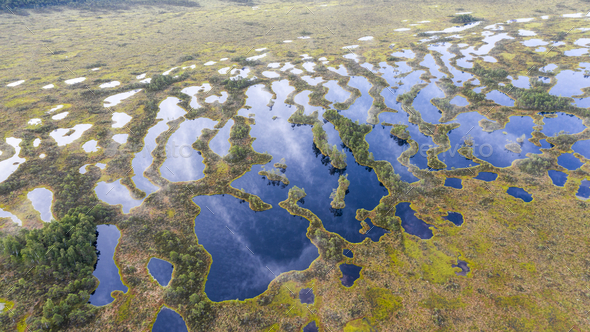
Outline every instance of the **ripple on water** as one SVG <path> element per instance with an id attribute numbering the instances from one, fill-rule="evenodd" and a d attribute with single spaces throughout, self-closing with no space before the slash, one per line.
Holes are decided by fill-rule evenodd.
<path id="1" fill-rule="evenodd" d="M 89 303 L 98 306 L 106 305 L 114 301 L 111 292 L 118 290 L 127 292 L 128 288 L 122 283 L 118 267 L 115 263 L 114 258 L 115 249 L 118 244 L 119 239 L 121 235 L 117 227 L 113 225 L 98 225 L 97 230 L 98 234 L 96 247 L 98 258 L 96 266 L 93 275 L 98 278 L 99 284 L 96 290 L 90 295 Z"/>

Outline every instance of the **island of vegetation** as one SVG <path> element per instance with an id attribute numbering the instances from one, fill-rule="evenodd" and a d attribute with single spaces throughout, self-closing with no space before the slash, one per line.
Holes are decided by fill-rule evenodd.
<path id="1" fill-rule="evenodd" d="M 333 209 L 341 209 L 345 208 L 345 202 L 344 198 L 347 193 L 350 182 L 348 179 L 348 174 L 344 175 L 341 175 L 338 180 L 338 187 L 329 195 L 332 200 L 330 204 Z"/>

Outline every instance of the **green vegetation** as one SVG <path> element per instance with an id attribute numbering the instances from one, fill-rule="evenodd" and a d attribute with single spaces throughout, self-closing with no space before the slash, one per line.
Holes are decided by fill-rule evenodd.
<path id="1" fill-rule="evenodd" d="M 267 177 L 270 181 L 277 181 L 282 183 L 285 185 L 289 185 L 289 181 L 285 174 L 282 173 L 279 169 L 275 168 L 274 168 L 270 170 L 266 170 L 262 165 L 262 170 L 258 172 L 259 175 Z"/>
<path id="2" fill-rule="evenodd" d="M 24 230 L 14 236 L 9 235 L 3 238 L 1 242 L 4 258 L 1 269 L 6 281 L 1 288 L 2 293 L 17 301 L 16 307 L 10 312 L 0 313 L 0 320 L 3 326 L 11 326 L 14 318 L 29 310 L 32 301 L 41 302 L 27 326 L 35 330 L 45 329 L 53 331 L 83 326 L 96 315 L 97 308 L 87 303 L 89 295 L 96 286 L 96 279 L 92 276 L 93 268 L 97 258 L 95 244 L 96 239 L 95 228 L 95 217 L 86 215 L 88 209 L 80 208 L 72 210 L 60 220 L 54 220 L 40 229 Z M 104 214 L 98 206 L 92 215 L 97 216 Z"/>
<path id="3" fill-rule="evenodd" d="M 287 169 L 287 167 L 286 163 L 285 158 L 281 158 L 281 160 L 273 165 L 275 168 L 279 168 L 285 170 Z"/>
<path id="4" fill-rule="evenodd" d="M 185 320 L 189 328 L 197 330 L 206 330 L 208 325 L 215 316 L 214 309 L 211 303 L 201 291 L 204 284 L 206 272 L 210 263 L 206 253 L 201 246 L 191 245 L 187 245 L 185 241 L 172 232 L 168 231 L 163 231 L 156 234 L 155 242 L 160 253 L 168 256 L 175 267 L 175 278 L 173 278 L 165 293 L 165 298 L 168 303 L 180 311 L 185 313 Z M 179 253 L 178 250 L 184 251 Z"/>
<path id="5" fill-rule="evenodd" d="M 502 90 L 509 91 L 512 89 L 510 93 L 516 97 L 516 107 L 529 110 L 550 111 L 575 109 L 575 107 L 571 105 L 570 99 L 562 97 L 551 95 L 542 87 L 532 87 L 529 89 L 514 88 L 512 85 L 508 85 Z"/>
<path id="6" fill-rule="evenodd" d="M 312 129 L 314 139 L 314 143 L 319 150 L 325 155 L 329 156 L 331 161 L 332 166 L 339 169 L 345 169 L 347 165 L 346 160 L 346 155 L 343 151 L 339 151 L 336 145 L 330 147 L 328 143 L 328 138 L 326 133 L 322 126 L 324 124 L 320 121 L 316 121 Z"/>
<path id="7" fill-rule="evenodd" d="M 332 198 L 331 207 L 334 209 L 342 209 L 345 207 L 345 203 L 344 199 L 347 192 L 348 192 L 348 188 L 351 182 L 347 179 L 348 175 L 346 175 L 341 175 L 338 180 L 338 185 L 337 189 L 333 189 L 333 191 L 330 196 L 331 200 Z"/>
<path id="8" fill-rule="evenodd" d="M 367 290 L 365 294 L 366 297 L 369 302 L 371 308 L 371 312 L 374 317 L 379 320 L 384 320 L 388 319 L 391 315 L 403 308 L 402 299 L 401 297 L 392 294 L 389 290 L 381 288 L 372 288 Z"/>
<path id="9" fill-rule="evenodd" d="M 457 23 L 461 24 L 473 22 L 477 21 L 481 21 L 483 19 L 477 18 L 475 17 L 470 14 L 462 14 L 460 15 L 454 16 L 451 20 L 452 23 Z"/>
<path id="10" fill-rule="evenodd" d="M 390 133 L 395 136 L 399 138 L 399 139 L 406 140 L 410 138 L 410 134 L 408 130 L 407 131 L 408 126 L 406 125 L 397 124 L 393 125 L 391 130 Z"/>
<path id="11" fill-rule="evenodd" d="M 480 63 L 475 62 L 472 71 L 475 75 L 482 79 L 485 84 L 497 85 L 497 81 L 504 80 L 510 74 L 506 70 L 501 68 L 487 69 L 479 64 Z"/>
<path id="12" fill-rule="evenodd" d="M 203 67 L 204 62 L 228 57 L 243 63 L 251 47 L 268 47 L 269 53 L 263 61 L 300 64 L 299 54 L 307 52 L 315 59 L 325 56 L 335 68 L 344 63 L 352 76 L 371 76 L 352 61 L 341 59 L 342 41 L 313 27 L 326 11 L 352 31 L 364 31 L 369 16 L 374 40 L 355 50 L 368 63 L 403 60 L 391 57 L 389 53 L 410 47 L 417 57 L 407 64 L 417 67 L 427 52 L 439 57 L 417 42 L 413 33 L 397 33 L 391 41 L 391 25 L 430 18 L 432 29 L 449 27 L 446 15 L 463 9 L 420 6 L 374 2 L 369 6 L 359 2 L 325 8 L 314 4 L 272 3 L 236 0 L 245 7 L 218 1 L 203 2 L 205 9 L 180 9 L 147 0 L 127 0 L 123 3 L 144 2 L 150 6 L 134 8 L 132 26 L 128 10 L 76 12 L 75 6 L 36 12 L 15 11 L 21 20 L 7 14 L 2 39 L 2 81 L 6 84 L 20 78 L 28 81 L 19 87 L 1 89 L 3 118 L 0 129 L 6 136 L 23 138 L 21 156 L 27 159 L 11 177 L 0 185 L 0 204 L 23 219 L 24 228 L 37 235 L 54 226 L 40 224 L 25 195 L 31 188 L 42 185 L 54 190 L 53 213 L 61 223 L 70 207 L 96 205 L 95 183 L 123 178 L 122 183 L 135 187 L 127 175 L 133 155 L 141 149 L 147 130 L 154 125 L 159 103 L 169 95 L 180 96 L 188 110 L 187 97 L 179 94 L 183 88 L 209 81 L 215 93 L 225 89 L 231 94 L 224 106 L 205 104 L 187 114 L 187 119 L 205 117 L 223 123 L 233 117 L 235 124 L 230 135 L 231 153 L 224 159 L 208 153 L 207 140 L 197 142 L 207 167 L 203 179 L 181 183 L 167 182 L 158 172 L 167 135 L 159 138 L 153 166 L 145 175 L 161 188 L 126 216 L 117 210 L 90 223 L 115 223 L 123 234 L 115 258 L 129 293 L 116 293 L 114 303 L 97 309 L 83 301 L 96 285 L 96 279 L 77 268 L 88 268 L 89 263 L 81 258 L 72 265 L 68 259 L 69 243 L 92 246 L 93 226 L 82 227 L 79 240 L 58 235 L 59 255 L 44 263 L 28 272 L 30 263 L 13 263 L 7 254 L 0 256 L 0 297 L 14 302 L 14 308 L 1 314 L 0 330 L 38 330 L 99 331 L 146 331 L 162 304 L 180 312 L 191 331 L 300 331 L 306 321 L 318 321 L 321 330 L 346 331 L 406 331 L 551 330 L 567 331 L 573 326 L 584 326 L 584 318 L 571 314 L 585 300 L 583 272 L 588 246 L 579 245 L 580 227 L 588 218 L 587 203 L 574 198 L 578 182 L 587 176 L 587 165 L 569 173 L 570 183 L 555 189 L 545 170 L 560 169 L 554 158 L 570 151 L 573 142 L 588 138 L 587 133 L 546 138 L 555 146 L 538 157 L 526 158 L 500 170 L 486 163 L 469 170 L 424 171 L 416 169 L 408 160 L 418 147 L 408 138 L 409 149 L 398 158 L 420 180 L 410 184 L 402 182 L 389 162 L 373 160 L 365 136 L 372 129 L 329 110 L 324 117 L 333 123 L 357 162 L 375 174 L 388 191 L 372 211 L 359 209 L 356 216 L 364 233 L 371 232 L 367 220 L 390 231 L 378 240 L 350 243 L 324 227 L 320 219 L 304 207 L 305 190 L 294 187 L 280 206 L 296 217 L 287 222 L 310 222 L 306 235 L 321 254 L 306 270 L 286 272 L 275 278 L 263 295 L 244 301 L 210 302 L 204 290 L 211 259 L 193 232 L 198 209 L 189 199 L 196 195 L 229 194 L 244 200 L 256 211 L 272 208 L 256 196 L 229 186 L 255 164 L 268 164 L 274 156 L 253 152 L 249 132 L 254 120 L 235 115 L 245 104 L 245 89 L 255 81 L 230 82 L 216 72 L 224 63 Z M 516 41 L 498 43 L 491 53 L 499 62 L 475 64 L 484 90 L 505 89 L 505 72 L 515 77 L 534 65 L 557 63 L 560 71 L 578 64 L 579 58 L 562 56 L 560 48 L 541 56 Z M 457 89 L 441 81 L 440 87 L 450 97 L 460 93 L 470 100 L 470 108 L 503 127 L 510 116 L 530 115 L 540 124 L 539 105 L 564 110 L 563 100 L 550 99 L 552 105 L 545 105 L 547 85 L 531 81 L 535 91 L 517 100 L 516 108 L 490 107 L 483 94 L 474 93 L 469 84 Z M 577 1 L 567 0 L 551 8 L 553 18 L 517 25 L 571 44 L 580 34 L 559 15 L 581 10 Z M 110 128 L 111 116 L 101 104 L 107 95 L 142 87 L 144 92 L 116 106 L 133 117 L 127 144 L 113 146 L 112 136 L 128 130 Z M 476 0 L 468 8 L 493 23 L 520 17 L 533 17 L 530 9 L 552 4 L 527 0 L 508 6 Z M 435 237 L 427 242 L 405 234 L 392 208 L 401 200 L 411 201 L 420 217 L 434 227 Z M 81 140 L 60 148 L 47 134 L 65 122 L 94 124 Z M 171 260 L 176 265 L 170 286 L 161 288 L 145 271 L 148 258 L 156 256 Z M 363 275 L 352 290 L 341 287 L 338 265 L 342 260 L 363 266 Z M 532 189 L 536 199 L 528 205 L 516 204 L 501 194 L 508 185 Z M 287 75 L 292 87 L 312 90 L 311 104 L 328 107 L 325 88 L 300 83 L 296 75 Z M 34 244 L 10 219 L 0 218 L 1 238 Z M 450 129 L 443 124 L 427 125 L 417 116 L 409 117 L 425 133 L 430 129 L 438 146 Z M 305 287 L 323 290 L 308 311 L 291 292 Z M 44 111 L 63 102 L 73 107 L 68 118 L 60 123 L 50 121 Z M 300 50 L 302 43 L 282 44 L 303 26 L 309 27 L 315 37 Z M 449 192 L 442 187 L 443 176 L 461 174 L 466 189 Z M 458 254 L 465 256 L 474 270 L 468 277 L 456 276 L 454 265 Z M 444 211 L 458 211 L 466 215 L 464 228 L 440 221 Z M 172 67 L 193 65 L 197 68 L 177 71 L 185 77 L 178 81 L 152 75 Z M 318 64 L 317 71 L 324 80 L 337 80 L 344 87 L 349 81 Z M 501 177 L 485 186 L 471 174 L 484 171 L 498 172 Z M 72 49 L 71 40 L 91 40 L 98 52 Z M 94 94 L 80 85 L 65 86 L 62 80 L 83 75 Z M 79 145 L 96 138 L 101 148 L 98 153 L 84 154 Z M 294 120 L 313 125 L 316 145 L 325 138 L 315 121 L 302 117 Z M 147 71 L 155 80 L 153 85 L 136 85 L 134 77 Z M 548 249 L 567 253 L 569 274 Z M 321 153 L 334 160 L 342 148 L 325 144 Z M 460 40 L 452 40 L 451 52 L 458 43 L 479 41 L 481 36 L 468 33 Z M 80 165 L 106 163 L 104 171 L 92 166 L 84 176 L 77 171 Z M 94 89 L 99 83 L 120 80 L 122 88 Z M 34 117 L 44 117 L 44 124 L 33 129 L 22 125 Z M 390 132 L 400 138 L 409 136 L 403 125 L 393 125 Z M 38 61 L 39 53 L 46 45 L 57 54 Z M 265 66 L 250 62 L 252 74 L 260 78 Z M 400 97 L 409 106 L 421 86 Z M 77 29 L 46 29 L 56 22 L 65 22 Z M 38 251 L 41 256 L 53 243 L 46 236 Z M 355 258 L 343 258 L 342 248 L 354 250 Z M 506 25 L 506 31 L 515 37 L 516 25 Z M 569 112 L 584 118 L 585 110 L 577 108 Z M 21 27 L 23 20 L 35 32 L 34 36 Z M 44 84 L 56 84 L 56 90 L 40 90 Z M 31 147 L 34 138 L 43 139 L 40 148 Z M 438 105 L 448 111 L 456 110 L 443 101 Z M 272 172 L 287 168 L 282 159 Z M 544 137 L 537 129 L 533 135 L 537 142 Z M 350 108 L 351 97 L 338 108 Z M 182 51 L 171 54 L 166 44 Z M 371 96 L 381 93 L 375 84 Z M 57 268 L 50 262 L 63 259 Z M 271 80 L 261 80 L 269 89 Z M 384 106 L 376 97 L 374 106 Z"/>
<path id="13" fill-rule="evenodd" d="M 228 92 L 232 93 L 236 93 L 239 91 L 243 90 L 251 85 L 255 84 L 257 80 L 251 80 L 247 78 L 241 78 L 237 79 L 227 79 L 220 83 L 227 89 Z"/>
<path id="14" fill-rule="evenodd" d="M 159 91 L 163 90 L 167 88 L 174 83 L 183 81 L 188 78 L 188 74 L 184 73 L 175 78 L 174 76 L 170 75 L 154 75 L 149 83 L 146 88 L 149 91 Z"/>
<path id="15" fill-rule="evenodd" d="M 314 125 L 317 121 L 318 123 L 318 112 L 317 110 L 308 115 L 304 114 L 305 110 L 303 108 L 299 108 L 289 117 L 288 121 L 291 123 L 300 124 Z"/>

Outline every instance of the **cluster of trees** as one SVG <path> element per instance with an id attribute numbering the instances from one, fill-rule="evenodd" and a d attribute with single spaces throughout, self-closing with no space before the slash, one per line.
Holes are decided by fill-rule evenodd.
<path id="1" fill-rule="evenodd" d="M 399 124 L 395 124 L 390 131 L 391 134 L 400 139 L 405 141 L 406 140 L 410 138 L 410 134 L 408 130 L 407 131 L 408 126 L 407 125 Z"/>
<path id="2" fill-rule="evenodd" d="M 242 67 L 251 66 L 255 66 L 260 64 L 260 61 L 256 60 L 247 60 L 249 59 L 245 56 L 239 56 L 231 59 L 232 62 L 236 62 L 240 64 Z"/>
<path id="3" fill-rule="evenodd" d="M 170 261 L 174 263 L 176 271 L 176 275 L 167 289 L 165 296 L 167 304 L 177 307 L 184 317 L 191 330 L 206 330 L 211 321 L 214 319 L 215 315 L 211 302 L 202 294 L 202 290 L 208 270 L 209 266 L 207 255 L 202 247 L 193 244 L 188 245 L 183 241 L 174 233 L 170 231 L 161 231 L 156 236 L 156 245 L 159 252 L 163 255 L 169 255 Z M 183 254 L 176 251 L 180 249 L 183 249 Z"/>
<path id="4" fill-rule="evenodd" d="M 317 148 L 325 155 L 329 156 L 331 161 L 332 166 L 339 169 L 343 169 L 347 167 L 346 159 L 346 155 L 343 151 L 339 151 L 337 145 L 330 146 L 327 139 L 327 135 L 325 131 L 322 126 L 322 122 L 317 121 L 313 127 L 312 131 L 314 138 L 314 142 Z"/>
<path id="5" fill-rule="evenodd" d="M 242 139 L 247 137 L 249 133 L 250 129 L 250 126 L 246 125 L 245 124 L 236 122 L 233 126 L 230 133 L 230 138 L 233 139 Z"/>
<path id="6" fill-rule="evenodd" d="M 232 146 L 229 151 L 229 153 L 226 159 L 231 162 L 238 162 L 242 160 L 248 155 L 251 150 L 252 149 L 242 146 L 236 145 L 232 145 Z"/>
<path id="7" fill-rule="evenodd" d="M 287 168 L 286 162 L 285 158 L 281 158 L 281 160 L 277 163 L 274 164 L 274 167 L 282 169 L 283 173 Z"/>
<path id="8" fill-rule="evenodd" d="M 481 78 L 484 82 L 492 80 L 494 83 L 499 80 L 505 80 L 509 73 L 505 70 L 501 68 L 493 69 L 487 69 L 482 66 L 476 62 L 473 67 L 473 74 Z"/>
<path id="9" fill-rule="evenodd" d="M 244 89 L 256 83 L 258 81 L 256 80 L 252 80 L 245 78 L 241 78 L 237 79 L 227 79 L 221 82 L 221 85 L 225 86 L 226 90 L 229 92 L 236 92 Z"/>
<path id="10" fill-rule="evenodd" d="M 342 258 L 342 252 L 345 244 L 341 237 L 335 234 L 325 232 L 320 229 L 316 229 L 313 235 L 314 240 L 316 241 L 317 245 L 325 256 L 326 261 L 340 261 Z"/>
<path id="11" fill-rule="evenodd" d="M 481 102 L 485 101 L 485 94 L 481 93 L 478 93 L 472 90 L 468 89 L 463 89 L 462 94 L 468 99 L 471 104 L 475 104 L 476 105 Z"/>
<path id="12" fill-rule="evenodd" d="M 516 107 L 523 109 L 527 109 L 547 111 L 563 110 L 575 108 L 571 105 L 571 101 L 567 98 L 555 96 L 551 95 L 541 87 L 533 87 L 529 89 L 521 89 L 513 88 L 511 93 L 516 96 Z M 508 88 L 511 88 L 510 84 Z"/>
<path id="13" fill-rule="evenodd" d="M 292 114 L 288 120 L 290 123 L 314 125 L 318 120 L 318 112 L 317 110 L 313 112 L 309 115 L 305 115 L 304 112 L 304 108 L 300 108 Z"/>
<path id="14" fill-rule="evenodd" d="M 551 161 L 543 158 L 538 155 L 532 155 L 531 157 L 526 159 L 519 163 L 518 168 L 523 172 L 533 175 L 537 175 L 537 176 L 541 175 L 547 171 L 551 165 Z"/>
<path id="15" fill-rule="evenodd" d="M 262 176 L 266 176 L 270 181 L 277 181 L 283 183 L 284 185 L 288 185 L 291 183 L 288 179 L 285 174 L 284 174 L 276 168 L 270 169 L 272 170 L 266 170 L 262 165 L 262 169 L 258 174 Z"/>
<path id="16" fill-rule="evenodd" d="M 152 79 L 146 88 L 146 90 L 151 91 L 158 91 L 166 89 L 169 86 L 174 83 L 186 80 L 189 76 L 188 73 L 183 73 L 182 75 L 178 75 L 176 78 L 171 75 L 156 75 L 152 77 Z"/>
<path id="17" fill-rule="evenodd" d="M 333 191 L 330 196 L 331 200 L 332 198 L 331 207 L 334 209 L 342 209 L 345 207 L 345 203 L 344 199 L 346 194 L 348 193 L 348 188 L 351 182 L 347 178 L 348 174 L 344 175 L 341 175 L 338 180 L 338 185 L 337 189 L 333 189 Z"/>
<path id="18" fill-rule="evenodd" d="M 470 14 L 462 14 L 460 15 L 454 16 L 451 20 L 452 23 L 456 23 L 463 24 L 478 21 L 482 20 L 481 19 L 473 16 Z"/>
<path id="19" fill-rule="evenodd" d="M 372 153 L 368 152 L 368 144 L 365 140 L 365 135 L 370 132 L 372 127 L 369 125 L 364 124 L 362 125 L 357 122 L 353 123 L 350 119 L 339 115 L 337 111 L 329 109 L 324 113 L 324 117 L 338 128 L 343 143 L 356 153 L 354 155 L 358 163 L 366 163 L 373 160 Z"/>
<path id="20" fill-rule="evenodd" d="M 96 286 L 96 280 L 92 274 L 97 257 L 95 245 L 96 241 L 96 226 L 93 216 L 86 215 L 86 208 L 71 209 L 61 220 L 54 220 L 40 229 L 22 230 L 15 236 L 8 235 L 0 241 L 0 247 L 5 258 L 2 269 L 14 271 L 14 275 L 5 273 L 7 279 L 5 284 L 15 285 L 12 289 L 4 293 L 8 287 L 4 286 L 2 290 L 5 296 L 16 300 L 18 309 L 27 310 L 35 303 L 41 303 L 42 313 L 38 312 L 34 313 L 28 327 L 35 331 L 41 329 L 53 331 L 69 328 L 81 327 L 94 317 L 97 308 L 87 303 L 89 295 Z M 0 316 L 0 326 L 11 326 L 11 313 L 3 312 Z M 99 216 L 104 212 L 99 208 L 95 208 Z"/>

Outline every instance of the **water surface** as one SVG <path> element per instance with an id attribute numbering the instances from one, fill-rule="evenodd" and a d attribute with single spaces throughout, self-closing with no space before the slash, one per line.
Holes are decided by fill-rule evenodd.
<path id="1" fill-rule="evenodd" d="M 554 185 L 561 187 L 563 187 L 567 181 L 568 175 L 569 174 L 559 171 L 554 170 L 550 170 L 549 169 L 548 174 L 552 181 Z"/>
<path id="2" fill-rule="evenodd" d="M 308 221 L 300 217 L 294 217 L 278 205 L 276 200 L 272 201 L 273 208 L 262 212 L 252 211 L 247 203 L 229 195 L 217 195 L 213 196 L 197 196 L 193 200 L 202 210 L 195 220 L 195 231 L 199 242 L 211 255 L 213 260 L 205 287 L 205 292 L 212 301 L 252 298 L 264 292 L 271 280 L 281 273 L 293 270 L 305 270 L 318 255 L 318 250 L 306 236 Z M 287 193 L 284 192 L 280 200 L 287 199 Z"/>
<path id="3" fill-rule="evenodd" d="M 303 332 L 318 332 L 318 328 L 315 321 L 312 321 L 303 328 Z"/>
<path id="4" fill-rule="evenodd" d="M 313 289 L 309 288 L 304 288 L 300 290 L 299 294 L 300 302 L 304 304 L 313 304 L 314 302 L 315 296 L 313 292 Z"/>
<path id="5" fill-rule="evenodd" d="M 118 268 L 114 261 L 114 255 L 117 244 L 121 235 L 117 227 L 113 225 L 98 225 L 97 230 L 98 234 L 96 247 L 98 258 L 96 266 L 93 275 L 98 278 L 99 284 L 96 290 L 90 295 L 89 303 L 98 306 L 106 305 L 114 301 L 111 292 L 118 290 L 127 292 L 128 288 L 122 283 Z"/>
<path id="6" fill-rule="evenodd" d="M 50 222 L 52 218 L 51 207 L 52 207 L 53 193 L 49 190 L 45 188 L 36 188 L 27 194 L 27 198 L 31 201 L 34 208 L 40 213 L 41 219 L 45 222 Z"/>
<path id="7" fill-rule="evenodd" d="M 362 269 L 362 267 L 352 264 L 342 264 L 339 266 L 342 273 L 342 277 L 340 279 L 342 284 L 346 287 L 352 287 L 357 279 L 360 278 L 360 273 Z"/>
<path id="8" fill-rule="evenodd" d="M 586 200 L 590 198 L 590 181 L 588 180 L 583 180 L 581 183 L 577 193 L 576 192 L 576 197 L 577 197 L 583 200 Z"/>
<path id="9" fill-rule="evenodd" d="M 156 258 L 151 258 L 148 264 L 148 271 L 161 286 L 167 286 L 172 278 L 173 268 L 174 268 L 172 264 L 164 260 Z"/>
<path id="10" fill-rule="evenodd" d="M 475 179 L 482 180 L 488 182 L 494 181 L 498 176 L 498 174 L 497 173 L 489 172 L 479 172 Z"/>
<path id="11" fill-rule="evenodd" d="M 160 311 L 157 316 L 156 320 L 152 328 L 151 332 L 188 332 L 187 326 L 182 317 L 175 311 L 164 306 Z"/>
<path id="12" fill-rule="evenodd" d="M 457 264 L 453 264 L 452 267 L 459 267 L 461 270 L 462 271 L 456 272 L 456 275 L 463 276 L 467 276 L 467 275 L 470 271 L 470 269 L 467 262 L 459 259 L 457 260 Z"/>
<path id="13" fill-rule="evenodd" d="M 583 165 L 583 163 L 571 153 L 564 153 L 566 154 L 561 154 L 558 158 L 558 165 L 559 165 L 569 170 L 575 170 L 579 168 Z"/>
<path id="14" fill-rule="evenodd" d="M 532 195 L 522 188 L 516 187 L 509 187 L 507 191 L 507 193 L 516 198 L 522 199 L 525 202 L 529 202 L 533 200 Z"/>

